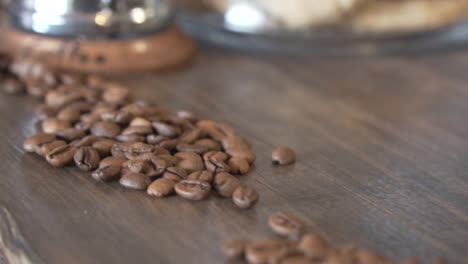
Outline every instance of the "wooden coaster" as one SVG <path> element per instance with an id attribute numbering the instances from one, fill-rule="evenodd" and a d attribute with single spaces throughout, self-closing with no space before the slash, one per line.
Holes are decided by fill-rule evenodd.
<path id="1" fill-rule="evenodd" d="M 2 37 L 0 44 L 7 53 L 16 57 L 37 60 L 44 63 L 50 67 L 67 70 L 94 73 L 119 74 L 155 70 L 162 70 L 187 64 L 192 60 L 196 52 L 195 43 L 185 35 L 177 27 L 173 26 L 164 31 L 136 39 L 120 40 L 104 40 L 64 39 L 46 36 L 3 28 L 0 31 Z"/>

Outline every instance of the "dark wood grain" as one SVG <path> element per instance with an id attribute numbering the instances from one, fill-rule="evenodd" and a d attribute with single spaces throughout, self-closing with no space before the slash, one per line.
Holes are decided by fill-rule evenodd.
<path id="1" fill-rule="evenodd" d="M 468 88 L 467 83 L 468 51 L 405 58 L 393 57 L 362 59 L 340 59 L 301 61 L 284 58 L 251 57 L 247 55 L 203 51 L 193 68 L 184 72 L 123 78 L 125 82 L 132 86 L 137 97 L 161 103 L 174 109 L 187 109 L 205 117 L 233 124 L 243 136 L 251 139 L 258 155 L 254 171 L 243 178 L 259 189 L 261 200 L 252 210 L 244 211 L 235 208 L 230 201 L 213 197 L 207 201 L 189 202 L 176 197 L 158 200 L 136 191 L 125 190 L 116 184 L 102 184 L 74 168 L 57 169 L 48 165 L 37 156 L 24 153 L 21 147 L 23 139 L 34 132 L 33 98 L 0 96 L 1 159 L 0 204 L 9 208 L 30 248 L 46 263 L 224 263 L 218 247 L 221 241 L 231 238 L 272 236 L 266 225 L 267 215 L 279 210 L 289 210 L 305 218 L 308 226 L 323 233 L 335 244 L 356 243 L 397 259 L 416 254 L 426 260 L 442 255 L 452 263 L 466 263 L 468 256 Z M 287 145 L 297 149 L 298 162 L 292 166 L 276 167 L 271 164 L 270 153 L 276 146 Z"/>

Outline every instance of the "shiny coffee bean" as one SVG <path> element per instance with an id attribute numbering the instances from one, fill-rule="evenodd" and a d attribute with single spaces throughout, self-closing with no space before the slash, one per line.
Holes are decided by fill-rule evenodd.
<path id="1" fill-rule="evenodd" d="M 65 107 L 57 113 L 57 119 L 62 120 L 68 121 L 72 123 L 76 122 L 80 120 L 81 114 L 79 111 L 79 110 L 73 108 Z"/>
<path id="2" fill-rule="evenodd" d="M 152 125 L 150 121 L 144 118 L 140 117 L 137 117 L 133 119 L 132 120 L 130 123 L 130 127 L 137 126 L 141 126 L 148 127 L 152 128 Z"/>
<path id="3" fill-rule="evenodd" d="M 49 143 L 55 140 L 55 136 L 50 134 L 44 133 L 38 133 L 26 139 L 23 144 L 23 149 L 28 152 L 35 152 L 36 148 L 43 144 Z"/>
<path id="4" fill-rule="evenodd" d="M 214 177 L 214 173 L 210 171 L 206 170 L 202 170 L 204 171 L 196 171 L 191 173 L 187 178 L 189 180 L 193 180 L 204 181 L 210 183 L 212 182 Z"/>
<path id="5" fill-rule="evenodd" d="M 179 143 L 179 140 L 175 139 L 168 139 L 170 140 L 166 140 L 159 143 L 159 146 L 164 148 L 170 151 L 174 150 Z"/>
<path id="6" fill-rule="evenodd" d="M 93 148 L 97 150 L 101 158 L 102 158 L 106 157 L 110 155 L 110 151 L 113 145 L 117 143 L 116 141 L 107 139 L 103 139 L 93 143 L 92 146 Z"/>
<path id="7" fill-rule="evenodd" d="M 166 155 L 164 154 L 170 155 L 170 152 L 166 149 L 158 146 L 154 146 L 153 150 L 152 151 L 153 154 L 156 155 Z"/>
<path id="8" fill-rule="evenodd" d="M 49 106 L 53 107 L 58 108 L 71 104 L 73 102 L 74 102 L 84 98 L 81 92 L 74 87 L 72 86 L 68 86 L 64 85 L 59 87 L 55 90 L 48 91 L 46 95 L 45 96 L 45 103 Z"/>
<path id="9" fill-rule="evenodd" d="M 109 157 L 102 159 L 99 164 L 99 167 L 110 166 L 116 166 L 121 167 L 127 160 L 127 159 L 120 157 Z"/>
<path id="10" fill-rule="evenodd" d="M 91 129 L 91 132 L 93 135 L 108 138 L 113 138 L 117 137 L 120 133 L 121 132 L 121 128 L 116 123 L 108 121 L 101 121 L 94 124 Z"/>
<path id="11" fill-rule="evenodd" d="M 20 81 L 16 79 L 12 78 L 8 78 L 8 79 L 2 81 L 0 84 L 3 88 L 3 91 L 8 94 L 15 95 L 24 93 L 26 90 L 24 84 Z"/>
<path id="12" fill-rule="evenodd" d="M 46 160 L 52 165 L 57 167 L 69 165 L 73 160 L 73 157 L 76 150 L 76 148 L 72 146 L 68 145 L 63 145 L 65 146 L 60 146 L 50 151 L 46 154 Z"/>
<path id="13" fill-rule="evenodd" d="M 82 130 L 74 128 L 66 128 L 55 133 L 56 137 L 60 139 L 62 139 L 68 142 L 69 142 L 86 137 L 86 133 Z"/>
<path id="14" fill-rule="evenodd" d="M 250 244 L 251 241 L 247 240 L 230 240 L 225 242 L 224 242 L 222 246 L 222 253 L 227 257 L 231 259 L 240 258 L 244 256 L 245 251 L 246 247 Z"/>
<path id="15" fill-rule="evenodd" d="M 115 139 L 120 142 L 145 142 L 145 137 L 140 135 L 135 134 L 132 134 L 128 135 L 118 135 Z"/>
<path id="16" fill-rule="evenodd" d="M 187 173 L 183 168 L 177 167 L 168 167 L 165 172 L 164 172 L 162 177 L 168 179 L 172 180 L 176 182 L 186 179 L 187 175 Z"/>
<path id="17" fill-rule="evenodd" d="M 122 167 L 128 169 L 128 171 L 132 172 L 145 174 L 152 166 L 148 161 L 147 161 L 135 159 L 131 160 L 128 160 L 122 164 Z"/>
<path id="18" fill-rule="evenodd" d="M 214 179 L 213 186 L 213 187 L 220 196 L 231 198 L 236 188 L 240 186 L 240 181 L 235 177 L 228 173 L 222 172 L 217 174 L 216 174 Z"/>
<path id="19" fill-rule="evenodd" d="M 152 152 L 154 148 L 153 146 L 145 143 L 139 142 L 134 142 L 130 143 L 121 143 L 120 145 L 123 151 L 126 158 L 129 159 L 133 159 L 144 153 L 152 153 Z"/>
<path id="20" fill-rule="evenodd" d="M 288 165 L 294 163 L 296 159 L 296 155 L 294 151 L 290 148 L 286 147 L 282 147 L 273 151 L 272 155 L 272 159 L 274 163 L 281 165 Z"/>
<path id="21" fill-rule="evenodd" d="M 319 261 L 321 261 L 325 259 L 327 254 L 328 254 L 329 246 L 325 239 L 323 239 L 320 235 L 311 233 L 304 235 L 301 240 L 298 247 L 306 256 L 312 260 Z"/>
<path id="22" fill-rule="evenodd" d="M 112 111 L 106 111 L 102 110 L 102 112 L 100 116 L 103 121 L 106 121 L 113 122 L 120 125 L 126 125 L 130 123 L 133 119 L 134 117 L 131 113 L 120 111 L 110 110 Z"/>
<path id="23" fill-rule="evenodd" d="M 125 174 L 120 178 L 119 183 L 123 186 L 127 188 L 138 190 L 146 190 L 149 185 L 151 184 L 151 180 L 145 175 L 141 173 L 138 173 L 130 172 Z"/>
<path id="24" fill-rule="evenodd" d="M 158 158 L 163 159 L 168 167 L 172 167 L 177 165 L 181 159 L 180 159 L 177 157 L 171 155 L 165 154 L 161 154 L 163 155 L 158 155 Z"/>
<path id="25" fill-rule="evenodd" d="M 120 166 L 112 165 L 105 165 L 101 166 L 100 164 L 99 168 L 92 173 L 92 177 L 96 180 L 107 182 L 119 179 L 120 177 L 121 168 Z"/>
<path id="26" fill-rule="evenodd" d="M 198 138 L 199 139 L 202 134 L 202 130 L 198 128 L 193 128 L 181 135 L 179 139 L 181 143 L 187 144 L 191 144 L 195 142 Z"/>
<path id="27" fill-rule="evenodd" d="M 178 136 L 181 132 L 180 128 L 176 126 L 161 122 L 153 122 L 152 125 L 153 127 L 157 132 L 160 135 L 166 136 L 171 138 L 174 137 Z"/>
<path id="28" fill-rule="evenodd" d="M 150 184 L 147 190 L 147 193 L 152 196 L 159 197 L 164 197 L 168 196 L 174 192 L 175 182 L 169 179 L 163 178 L 161 178 L 154 181 L 154 182 Z"/>
<path id="29" fill-rule="evenodd" d="M 273 231 L 279 235 L 283 236 L 294 237 L 292 238 L 299 237 L 303 233 L 304 229 L 304 224 L 300 219 L 290 213 L 278 212 L 271 215 L 268 220 L 268 224 Z"/>
<path id="30" fill-rule="evenodd" d="M 201 139 L 194 142 L 195 145 L 199 145 L 203 146 L 209 151 L 221 151 L 221 144 L 214 140 L 210 139 Z"/>
<path id="31" fill-rule="evenodd" d="M 74 155 L 74 159 L 76 166 L 80 169 L 84 171 L 90 171 L 94 170 L 99 167 L 98 166 L 100 161 L 100 156 L 98 152 L 94 148 L 90 147 L 81 147 L 76 150 L 76 151 Z"/>
<path id="32" fill-rule="evenodd" d="M 246 209 L 251 207 L 258 201 L 259 197 L 259 195 L 257 191 L 252 187 L 244 185 L 240 185 L 240 186 L 236 188 L 232 195 L 232 199 L 235 205 L 240 208 L 242 209 Z"/>
<path id="33" fill-rule="evenodd" d="M 54 141 L 39 145 L 35 148 L 35 152 L 39 155 L 44 157 L 45 156 L 51 151 L 56 148 L 62 146 L 67 145 L 67 143 L 65 141 L 61 140 L 54 140 Z"/>
<path id="34" fill-rule="evenodd" d="M 209 196 L 211 189 L 211 185 L 208 183 L 204 181 L 190 180 L 182 180 L 175 185 L 175 190 L 178 195 L 186 199 L 193 200 L 200 200 L 205 198 Z"/>
<path id="35" fill-rule="evenodd" d="M 247 173 L 250 169 L 250 165 L 245 159 L 236 157 L 232 157 L 228 162 L 228 166 L 230 167 L 230 173 L 234 174 L 238 174 L 243 175 Z"/>
<path id="36" fill-rule="evenodd" d="M 153 131 L 151 127 L 147 126 L 130 126 L 128 127 L 122 131 L 122 135 L 138 135 L 145 136 L 152 133 Z"/>
<path id="37" fill-rule="evenodd" d="M 165 136 L 159 135 L 151 134 L 146 136 L 146 142 L 149 144 L 153 144 L 158 145 L 162 142 L 171 139 Z"/>
<path id="38" fill-rule="evenodd" d="M 94 144 L 94 143 L 103 139 L 103 138 L 97 136 L 89 135 L 90 136 L 86 136 L 80 139 L 75 140 L 70 143 L 70 145 L 77 147 L 90 146 Z"/>
<path id="39" fill-rule="evenodd" d="M 57 118 L 49 118 L 42 121 L 41 127 L 43 132 L 47 133 L 52 134 L 56 133 L 60 131 L 71 127 L 71 123 L 69 121 L 56 119 Z"/>
<path id="40" fill-rule="evenodd" d="M 191 144 L 181 143 L 176 146 L 177 151 L 182 152 L 193 152 L 198 154 L 202 154 L 208 151 L 209 150 L 205 147 L 200 145 Z"/>
<path id="41" fill-rule="evenodd" d="M 181 160 L 177 163 L 177 166 L 182 168 L 186 170 L 186 171 L 190 173 L 196 171 L 204 170 L 205 168 L 202 158 L 197 154 L 192 152 L 180 152 L 174 155 Z"/>

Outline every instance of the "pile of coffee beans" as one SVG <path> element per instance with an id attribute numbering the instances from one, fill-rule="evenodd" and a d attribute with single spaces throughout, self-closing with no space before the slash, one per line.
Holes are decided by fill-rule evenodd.
<path id="1" fill-rule="evenodd" d="M 24 150 L 42 156 L 53 166 L 59 167 L 74 164 L 81 170 L 89 172 L 95 180 L 106 182 L 117 181 L 126 188 L 144 191 L 155 197 L 165 197 L 174 193 L 188 200 L 199 200 L 207 198 L 213 191 L 221 197 L 230 198 L 238 208 L 250 208 L 259 198 L 257 191 L 252 187 L 242 183 L 237 175 L 247 174 L 256 156 L 250 144 L 228 125 L 210 120 L 202 120 L 191 112 L 183 111 L 172 113 L 163 107 L 143 101 L 132 100 L 129 89 L 121 84 L 106 80 L 98 76 L 56 72 L 49 70 L 41 65 L 25 61 L 11 61 L 6 58 L 0 57 L 0 75 L 2 89 L 9 94 L 26 94 L 38 98 L 41 102 L 35 109 L 36 116 L 40 121 L 40 132 L 24 140 Z"/>
<path id="2" fill-rule="evenodd" d="M 355 246 L 332 247 L 324 237 L 317 233 L 307 232 L 303 221 L 293 214 L 284 212 L 278 212 L 271 215 L 268 220 L 269 228 L 279 237 L 256 240 L 240 239 L 226 241 L 222 246 L 222 251 L 225 256 L 230 259 L 241 259 L 251 264 L 388 264 L 392 263 L 413 264 L 417 264 L 421 263 L 417 258 L 412 257 L 402 261 L 391 260 L 385 257 L 368 250 Z M 440 258 L 433 262 L 433 264 L 441 264 L 446 263 Z"/>

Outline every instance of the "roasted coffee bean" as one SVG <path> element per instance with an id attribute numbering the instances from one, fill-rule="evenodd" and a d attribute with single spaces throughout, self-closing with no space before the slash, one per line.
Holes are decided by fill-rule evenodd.
<path id="1" fill-rule="evenodd" d="M 55 133 L 56 137 L 60 139 L 67 140 L 65 141 L 69 142 L 86 137 L 86 133 L 82 130 L 74 128 L 66 128 Z"/>
<path id="2" fill-rule="evenodd" d="M 246 247 L 250 244 L 250 240 L 231 240 L 224 242 L 222 246 L 222 253 L 227 257 L 231 259 L 240 258 L 244 256 L 245 251 Z"/>
<path id="3" fill-rule="evenodd" d="M 176 146 L 177 151 L 182 152 L 193 152 L 198 154 L 202 154 L 208 151 L 208 149 L 203 146 L 199 145 L 182 143 Z"/>
<path id="4" fill-rule="evenodd" d="M 119 145 L 123 151 L 126 158 L 129 159 L 133 159 L 144 153 L 152 153 L 152 152 L 154 148 L 153 146 L 145 143 L 139 142 L 134 142 L 130 143 L 120 143 Z"/>
<path id="5" fill-rule="evenodd" d="M 8 79 L 2 81 L 0 85 L 3 87 L 3 90 L 5 93 L 15 95 L 24 93 L 26 89 L 25 88 L 24 84 L 20 81 L 16 79 L 12 78 L 8 78 Z"/>
<path id="6" fill-rule="evenodd" d="M 134 159 L 139 160 L 150 161 L 150 163 L 152 159 L 156 159 L 157 158 L 157 154 L 156 156 L 155 154 L 151 152 L 146 152 L 148 153 L 144 153 L 139 155 L 134 158 Z"/>
<path id="7" fill-rule="evenodd" d="M 55 116 L 57 111 L 55 109 L 48 106 L 44 104 L 41 104 L 37 106 L 34 111 L 36 116 L 39 120 L 44 120 Z"/>
<path id="8" fill-rule="evenodd" d="M 230 155 L 231 157 L 235 157 L 242 158 L 246 160 L 251 164 L 255 161 L 256 157 L 255 153 L 250 146 L 243 138 L 236 136 L 232 137 L 227 137 L 226 139 L 222 140 L 222 144 L 224 148 L 226 153 Z"/>
<path id="9" fill-rule="evenodd" d="M 150 144 L 159 144 L 164 141 L 169 140 L 169 138 L 165 136 L 159 135 L 151 134 L 146 137 L 146 142 Z"/>
<path id="10" fill-rule="evenodd" d="M 296 159 L 296 155 L 294 151 L 290 148 L 286 147 L 282 147 L 273 151 L 272 155 L 272 159 L 274 163 L 281 165 L 288 165 L 294 163 Z"/>
<path id="11" fill-rule="evenodd" d="M 62 120 L 68 121 L 73 123 L 79 121 L 81 116 L 81 113 L 77 110 L 73 108 L 65 107 L 57 113 L 57 119 Z"/>
<path id="12" fill-rule="evenodd" d="M 179 142 L 177 139 L 168 139 L 170 140 L 166 140 L 159 143 L 159 146 L 164 148 L 170 151 L 175 149 Z"/>
<path id="13" fill-rule="evenodd" d="M 130 126 L 122 131 L 122 135 L 132 135 L 134 134 L 138 135 L 145 136 L 152 133 L 153 131 L 151 127 L 147 126 Z"/>
<path id="14" fill-rule="evenodd" d="M 123 186 L 131 189 L 140 190 L 146 190 L 149 185 L 151 184 L 151 181 L 146 175 L 139 173 L 130 172 L 125 174 L 120 178 L 119 183 Z"/>
<path id="15" fill-rule="evenodd" d="M 250 165 L 245 159 L 236 157 L 232 157 L 228 162 L 228 166 L 230 167 L 230 172 L 233 174 L 240 174 L 242 175 L 247 173 L 250 169 Z"/>
<path id="16" fill-rule="evenodd" d="M 240 186 L 236 188 L 232 195 L 232 199 L 235 205 L 241 209 L 245 209 L 249 208 L 255 204 L 258 200 L 259 199 L 259 195 L 257 191 L 252 187 L 244 185 L 240 185 Z"/>
<path id="17" fill-rule="evenodd" d="M 120 111 L 116 111 L 112 110 L 107 112 L 103 110 L 100 116 L 103 121 L 107 121 L 116 123 L 121 125 L 125 125 L 129 124 L 134 117 L 131 113 Z"/>
<path id="18" fill-rule="evenodd" d="M 98 75 L 88 75 L 86 78 L 86 83 L 90 88 L 100 90 L 104 90 L 107 82 L 105 79 Z"/>
<path id="19" fill-rule="evenodd" d="M 84 123 L 88 123 L 93 125 L 101 120 L 98 114 L 94 113 L 87 113 L 89 114 L 84 114 L 80 116 L 80 122 Z"/>
<path id="20" fill-rule="evenodd" d="M 38 133 L 26 139 L 23 144 L 23 149 L 28 152 L 35 152 L 38 147 L 44 144 L 49 143 L 55 141 L 55 136 L 50 134 L 42 133 Z"/>
<path id="21" fill-rule="evenodd" d="M 245 255 L 248 262 L 254 264 L 267 264 L 270 259 L 274 259 L 278 254 L 284 254 L 284 250 L 291 246 L 287 241 L 269 239 L 265 240 L 253 241 L 246 246 L 245 251 Z"/>
<path id="22" fill-rule="evenodd" d="M 102 159 L 99 164 L 99 167 L 114 166 L 116 166 L 121 167 L 127 160 L 127 159 L 120 157 L 109 157 Z"/>
<path id="23" fill-rule="evenodd" d="M 148 161 L 133 159 L 135 160 L 128 160 L 124 163 L 122 165 L 123 168 L 127 168 L 128 170 L 128 171 L 132 172 L 145 174 L 152 166 Z"/>
<path id="24" fill-rule="evenodd" d="M 96 115 L 102 121 L 107 121 L 116 122 L 115 114 L 118 113 L 117 109 L 119 108 L 115 105 L 104 102 L 100 101 L 102 102 L 97 102 L 93 108 L 92 109 L 92 114 Z M 102 120 L 103 115 L 107 113 L 113 113 L 112 118 L 109 120 Z"/>
<path id="25" fill-rule="evenodd" d="M 215 141 L 211 139 L 201 139 L 194 142 L 195 145 L 199 145 L 203 146 L 209 151 L 220 151 L 221 149 L 221 144 L 216 141 Z"/>
<path id="26" fill-rule="evenodd" d="M 214 173 L 210 171 L 206 170 L 202 170 L 204 171 L 196 171 L 191 173 L 187 178 L 189 180 L 194 180 L 205 181 L 209 183 L 211 183 L 212 182 L 214 177 Z"/>
<path id="27" fill-rule="evenodd" d="M 59 132 L 61 130 L 66 129 L 71 127 L 71 123 L 69 121 L 56 119 L 57 118 L 49 118 L 42 121 L 41 127 L 43 131 L 43 132 L 47 133 L 52 134 Z"/>
<path id="28" fill-rule="evenodd" d="M 163 159 L 166 163 L 168 167 L 172 167 L 178 164 L 181 159 L 180 159 L 177 157 L 171 155 L 165 154 L 161 154 L 163 155 L 158 155 L 158 158 Z"/>
<path id="29" fill-rule="evenodd" d="M 108 103 L 115 104 L 122 104 L 126 102 L 129 97 L 129 90 L 125 87 L 121 85 L 116 83 L 112 83 L 108 82 L 102 96 L 103 100 Z"/>
<path id="30" fill-rule="evenodd" d="M 113 145 L 117 143 L 117 142 L 112 140 L 106 139 L 102 139 L 104 140 L 100 140 L 92 144 L 92 147 L 97 150 L 101 158 L 103 158 L 108 156 L 111 154 L 110 151 Z"/>
<path id="31" fill-rule="evenodd" d="M 140 135 L 135 134 L 131 134 L 129 135 L 118 135 L 116 138 L 117 141 L 122 142 L 145 142 L 145 137 Z"/>
<path id="32" fill-rule="evenodd" d="M 94 124 L 91 129 L 91 133 L 96 136 L 104 137 L 109 138 L 113 138 L 117 137 L 120 133 L 121 129 L 116 123 L 108 121 L 101 121 Z"/>
<path id="33" fill-rule="evenodd" d="M 75 122 L 74 128 L 85 131 L 85 132 L 89 132 L 94 123 L 81 122 L 77 122 L 76 124 Z"/>
<path id="34" fill-rule="evenodd" d="M 178 195 L 186 199 L 193 200 L 200 200 L 205 198 L 209 196 L 211 189 L 211 185 L 208 183 L 204 181 L 190 180 L 182 180 L 175 185 L 175 190 Z"/>
<path id="35" fill-rule="evenodd" d="M 197 154 L 192 152 L 180 152 L 174 155 L 181 160 L 177 163 L 177 166 L 182 168 L 186 170 L 186 171 L 190 173 L 196 171 L 204 170 L 205 168 L 202 158 Z"/>
<path id="36" fill-rule="evenodd" d="M 68 145 L 63 145 L 65 146 L 60 146 L 55 148 L 47 153 L 46 156 L 46 160 L 52 165 L 57 167 L 69 165 L 73 160 L 73 157 L 76 150 L 76 148 L 72 146 Z"/>
<path id="37" fill-rule="evenodd" d="M 204 154 L 203 159 L 204 157 L 204 164 L 207 170 L 217 173 L 224 172 L 230 172 L 230 168 L 228 164 L 225 162 L 228 158 L 228 155 L 223 152 L 217 152 L 211 151 L 213 152 L 208 152 Z"/>
<path id="38" fill-rule="evenodd" d="M 44 156 L 51 151 L 57 147 L 66 145 L 66 142 L 62 140 L 54 140 L 54 141 L 39 145 L 35 148 L 35 151 L 38 155 L 43 156 Z"/>
<path id="39" fill-rule="evenodd" d="M 181 132 L 180 128 L 176 126 L 161 122 L 153 122 L 152 125 L 153 127 L 157 132 L 160 135 L 166 136 L 171 138 L 174 137 L 178 136 Z"/>
<path id="40" fill-rule="evenodd" d="M 240 181 L 235 177 L 228 173 L 222 172 L 217 174 L 216 174 L 214 178 L 213 187 L 217 192 L 220 196 L 231 198 L 236 188 L 240 186 Z"/>
<path id="41" fill-rule="evenodd" d="M 45 103 L 49 106 L 53 107 L 58 108 L 71 104 L 73 102 L 83 99 L 83 95 L 82 94 L 76 87 L 70 86 L 62 86 L 54 90 L 48 91 L 45 97 Z"/>
<path id="42" fill-rule="evenodd" d="M 202 134 L 202 130 L 198 128 L 193 128 L 181 135 L 179 139 L 181 143 L 190 144 L 194 143 L 195 141 L 199 139 Z"/>
<path id="43" fill-rule="evenodd" d="M 164 154 L 170 155 L 170 152 L 166 149 L 158 146 L 154 146 L 154 148 L 152 152 L 153 154 L 158 155 L 166 155 Z"/>
<path id="44" fill-rule="evenodd" d="M 150 121 L 144 118 L 140 117 L 137 117 L 131 120 L 133 121 L 130 122 L 130 126 L 141 126 L 148 127 L 152 128 L 152 125 Z"/>
<path id="45" fill-rule="evenodd" d="M 213 139 L 217 141 L 221 141 L 226 139 L 227 135 L 221 130 L 217 127 L 217 123 L 211 120 L 201 120 L 196 123 L 196 127 L 200 128 L 204 133 L 208 135 Z"/>
<path id="46" fill-rule="evenodd" d="M 303 233 L 304 229 L 304 224 L 300 219 L 290 213 L 278 212 L 271 215 L 268 220 L 268 224 L 273 231 L 279 235 L 293 237 L 293 238 L 298 237 Z"/>
<path id="47" fill-rule="evenodd" d="M 316 234 L 309 233 L 304 235 L 301 240 L 298 247 L 306 256 L 312 260 L 317 261 L 323 261 L 326 257 L 327 253 L 328 255 L 329 246 L 326 240 L 321 237 L 320 235 Z"/>
<path id="48" fill-rule="evenodd" d="M 162 177 L 168 179 L 172 180 L 176 182 L 177 182 L 187 178 L 187 172 L 183 169 L 179 167 L 168 167 L 165 172 L 164 172 Z"/>
<path id="49" fill-rule="evenodd" d="M 126 160 L 126 159 L 115 157 L 110 157 L 103 159 L 99 164 L 99 168 L 92 173 L 92 177 L 97 180 L 104 181 L 104 182 L 116 180 L 120 178 L 121 166 Z"/>
<path id="50" fill-rule="evenodd" d="M 229 157 L 226 153 L 218 151 L 209 151 L 211 152 L 207 152 L 203 155 L 203 159 L 206 160 L 217 160 L 225 162 L 229 159 Z"/>
<path id="51" fill-rule="evenodd" d="M 159 197 L 165 197 L 173 193 L 174 192 L 175 182 L 169 179 L 163 178 L 161 178 L 154 181 L 154 182 L 150 184 L 147 190 L 147 193 L 152 196 Z"/>
<path id="52" fill-rule="evenodd" d="M 95 169 L 98 168 L 99 163 L 100 161 L 100 157 L 98 151 L 91 147 L 81 147 L 76 150 L 76 151 L 74 155 L 74 159 L 76 166 L 80 169 L 84 171 L 90 171 Z"/>
<path id="53" fill-rule="evenodd" d="M 103 139 L 103 138 L 97 136 L 89 135 L 90 136 L 86 136 L 80 139 L 75 140 L 70 143 L 71 146 L 80 147 L 86 146 L 90 146 L 94 144 L 94 143 Z"/>

